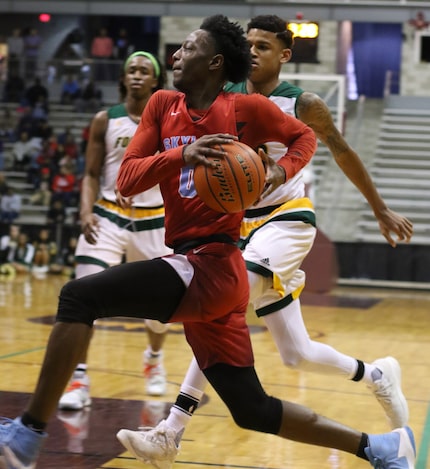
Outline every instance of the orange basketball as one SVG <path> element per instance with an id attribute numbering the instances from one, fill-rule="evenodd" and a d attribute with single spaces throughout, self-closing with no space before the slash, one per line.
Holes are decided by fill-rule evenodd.
<path id="1" fill-rule="evenodd" d="M 265 168 L 260 156 L 251 148 L 243 143 L 234 140 L 234 142 L 218 146 L 228 154 L 223 158 L 207 157 L 216 162 L 216 168 L 207 167 L 203 165 L 197 165 L 194 170 L 194 181 L 198 196 L 212 209 L 221 212 L 230 213 L 239 212 L 254 204 L 262 193 L 265 183 Z"/>

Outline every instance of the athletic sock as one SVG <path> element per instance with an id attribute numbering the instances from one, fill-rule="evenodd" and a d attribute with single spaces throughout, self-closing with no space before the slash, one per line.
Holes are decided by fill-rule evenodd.
<path id="1" fill-rule="evenodd" d="M 362 435 L 358 450 L 356 454 L 356 456 L 367 461 L 370 461 L 365 453 L 364 449 L 369 446 L 368 440 L 368 436 L 366 433 L 362 433 Z"/>
<path id="2" fill-rule="evenodd" d="M 364 363 L 363 361 L 357 359 L 357 370 L 355 374 L 351 379 L 356 382 L 361 381 L 368 385 L 372 385 L 375 381 L 381 379 L 382 373 L 377 367 L 371 364 Z"/>
<path id="3" fill-rule="evenodd" d="M 26 427 L 38 433 L 43 433 L 47 425 L 47 423 L 39 421 L 39 420 L 33 418 L 31 415 L 26 412 L 24 412 L 21 418 L 21 423 Z"/>
<path id="4" fill-rule="evenodd" d="M 198 408 L 203 392 L 190 386 L 182 386 L 175 403 L 170 410 L 169 416 L 167 417 L 166 422 L 169 427 L 175 430 L 177 434 L 181 435 L 196 409 Z"/>
<path id="5" fill-rule="evenodd" d="M 79 363 L 75 369 L 73 374 L 72 379 L 82 379 L 87 373 L 88 366 L 84 363 Z"/>

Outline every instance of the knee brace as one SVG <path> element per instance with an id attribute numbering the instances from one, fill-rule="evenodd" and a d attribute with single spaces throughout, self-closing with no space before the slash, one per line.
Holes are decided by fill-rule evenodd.
<path id="1" fill-rule="evenodd" d="M 79 288 L 78 281 L 74 280 L 71 280 L 62 287 L 60 294 L 56 320 L 60 322 L 78 322 L 86 324 L 92 327 L 93 323 L 96 318 L 94 313 L 96 309 L 92 304 L 91 298 L 86 296 L 83 291 Z"/>
<path id="2" fill-rule="evenodd" d="M 282 417 L 282 402 L 278 399 L 267 395 L 262 387 L 253 367 L 243 368 L 225 364 L 217 364 L 203 371 L 208 380 L 229 409 L 232 416 L 236 424 L 243 428 L 260 432 L 274 434 L 278 434 L 281 425 Z"/>

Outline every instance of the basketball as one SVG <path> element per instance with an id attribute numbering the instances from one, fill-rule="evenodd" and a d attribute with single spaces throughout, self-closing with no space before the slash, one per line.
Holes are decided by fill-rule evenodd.
<path id="1" fill-rule="evenodd" d="M 208 157 L 216 163 L 216 169 L 199 164 L 194 169 L 194 183 L 198 196 L 212 209 L 220 212 L 231 213 L 239 212 L 254 204 L 262 193 L 265 183 L 265 168 L 260 156 L 251 148 L 245 144 L 237 141 L 218 146 L 227 153 L 224 158 Z"/>

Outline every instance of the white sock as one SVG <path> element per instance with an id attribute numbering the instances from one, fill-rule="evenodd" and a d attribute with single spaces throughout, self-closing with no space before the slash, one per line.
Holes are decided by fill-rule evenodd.
<path id="1" fill-rule="evenodd" d="M 200 401 L 204 392 L 187 385 L 182 385 L 176 403 L 171 407 L 169 415 L 166 420 L 167 426 L 173 429 L 178 434 L 182 433 L 190 420 Z M 178 404 L 179 401 L 183 404 Z M 185 408 L 186 405 L 189 408 Z"/>

